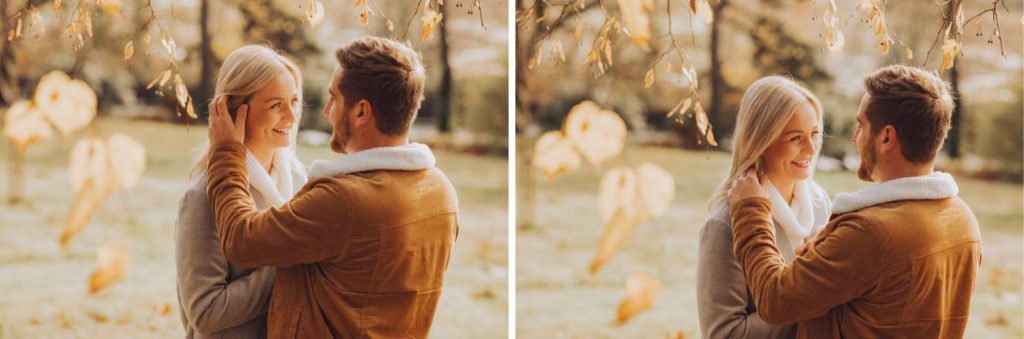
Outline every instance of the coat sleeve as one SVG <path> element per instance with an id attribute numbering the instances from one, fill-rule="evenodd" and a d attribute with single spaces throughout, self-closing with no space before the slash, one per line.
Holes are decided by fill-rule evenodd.
<path id="1" fill-rule="evenodd" d="M 245 158 L 245 147 L 240 143 L 232 142 L 217 145 L 212 151 L 207 189 L 215 221 L 220 231 L 220 243 L 227 260 L 243 267 L 271 266 L 286 267 L 325 260 L 336 255 L 341 241 L 349 238 L 350 229 L 345 221 L 350 221 L 351 209 L 347 192 L 343 186 L 328 184 L 326 180 L 311 181 L 282 206 L 259 211 L 255 207 L 249 187 Z"/>
<path id="2" fill-rule="evenodd" d="M 270 267 L 261 268 L 247 275 L 232 281 L 228 281 L 228 263 L 221 250 L 205 192 L 200 189 L 194 189 L 187 192 L 179 206 L 179 213 L 175 229 L 175 251 L 178 289 L 182 305 L 182 309 L 194 330 L 199 333 L 209 334 L 221 331 L 244 324 L 267 313 L 274 279 L 274 269 Z"/>
<path id="3" fill-rule="evenodd" d="M 884 263 L 881 248 L 876 236 L 860 221 L 846 217 L 836 225 L 830 225 L 818 236 L 813 247 L 804 255 L 796 258 L 787 266 L 775 244 L 770 219 L 770 202 L 763 198 L 748 198 L 731 207 L 735 254 L 741 264 L 749 287 L 762 318 L 768 323 L 777 324 L 803 321 L 822 315 L 830 309 L 854 299 L 878 283 Z"/>
<path id="4" fill-rule="evenodd" d="M 779 326 L 766 323 L 756 310 L 748 312 L 749 303 L 748 290 L 741 266 L 734 256 L 732 246 L 732 230 L 728 222 L 713 218 L 706 222 L 700 233 L 696 284 L 699 322 L 704 338 L 712 339 L 725 338 L 789 338 L 795 334 L 795 327 L 790 325 Z"/>

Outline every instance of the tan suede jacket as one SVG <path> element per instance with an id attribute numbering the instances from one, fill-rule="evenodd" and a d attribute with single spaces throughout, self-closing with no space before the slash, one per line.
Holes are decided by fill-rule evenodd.
<path id="1" fill-rule="evenodd" d="M 762 198 L 748 198 L 731 206 L 736 257 L 740 262 L 761 317 L 768 323 L 779 324 L 799 322 L 797 338 L 959 338 L 963 336 L 968 318 L 970 300 L 981 258 L 980 233 L 975 216 L 961 199 L 953 197 L 939 200 L 909 200 L 886 203 L 843 214 L 836 214 L 817 237 L 811 250 L 786 265 L 774 244 L 770 218 L 770 202 Z"/>
<path id="2" fill-rule="evenodd" d="M 427 336 L 440 295 L 444 275 L 458 231 L 456 193 L 447 178 L 437 168 L 415 171 L 372 171 L 310 180 L 286 205 L 260 212 L 254 207 L 246 175 L 244 146 L 236 142 L 215 145 L 209 166 L 208 194 L 220 233 L 220 241 L 227 260 L 245 267 L 277 266 L 268 319 L 268 338 L 423 338 Z"/>

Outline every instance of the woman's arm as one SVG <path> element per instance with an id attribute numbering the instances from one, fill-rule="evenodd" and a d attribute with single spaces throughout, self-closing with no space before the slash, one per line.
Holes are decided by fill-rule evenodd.
<path id="1" fill-rule="evenodd" d="M 795 326 L 790 325 L 778 326 L 768 324 L 762 320 L 757 312 L 747 313 L 748 301 L 748 291 L 742 268 L 736 260 L 733 253 L 732 231 L 730 223 L 713 217 L 706 222 L 700 233 L 700 237 L 697 270 L 697 294 L 698 312 L 703 338 L 713 339 L 718 338 L 792 338 L 795 334 Z"/>
<path id="2" fill-rule="evenodd" d="M 262 315 L 267 313 L 275 273 L 273 267 L 262 267 L 248 275 L 232 281 L 228 281 L 228 264 L 222 252 L 216 228 L 213 224 L 213 218 L 205 191 L 205 184 L 188 191 L 180 204 L 175 236 L 177 282 L 183 310 L 196 332 L 207 334 L 217 332 L 244 324 Z"/>

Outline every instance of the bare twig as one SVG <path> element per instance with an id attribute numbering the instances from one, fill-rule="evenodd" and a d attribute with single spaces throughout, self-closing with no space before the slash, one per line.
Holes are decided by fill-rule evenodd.
<path id="1" fill-rule="evenodd" d="M 942 14 L 943 21 L 921 65 L 922 67 L 926 66 L 934 49 L 944 35 L 957 35 L 948 37 L 959 41 L 959 32 L 952 32 L 951 28 L 956 22 L 957 13 L 962 10 L 963 0 L 949 0 L 953 2 L 949 12 Z M 1004 0 L 993 0 L 990 7 L 976 14 L 963 22 L 961 29 L 968 26 L 972 22 L 980 18 L 987 13 L 990 13 L 993 21 L 993 29 L 991 34 L 997 38 L 1000 46 L 1001 55 L 1006 58 L 1004 46 L 998 18 L 998 10 L 1000 3 L 1003 7 L 1005 12 L 1009 12 Z"/>

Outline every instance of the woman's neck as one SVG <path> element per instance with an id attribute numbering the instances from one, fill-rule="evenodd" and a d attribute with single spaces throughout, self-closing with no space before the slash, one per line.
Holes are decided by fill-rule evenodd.
<path id="1" fill-rule="evenodd" d="M 272 169 L 273 164 L 273 160 L 274 148 L 269 148 L 255 147 L 252 145 L 246 144 L 247 147 L 256 159 L 268 174 L 270 174 Z"/>
<path id="2" fill-rule="evenodd" d="M 795 181 L 781 181 L 772 180 L 770 177 L 769 179 L 776 189 L 787 203 L 788 204 L 792 204 L 793 199 L 795 195 Z"/>

